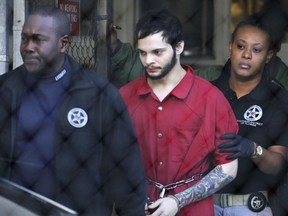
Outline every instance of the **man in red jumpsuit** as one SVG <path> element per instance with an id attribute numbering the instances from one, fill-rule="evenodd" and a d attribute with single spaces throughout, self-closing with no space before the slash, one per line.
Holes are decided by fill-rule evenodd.
<path id="1" fill-rule="evenodd" d="M 220 91 L 207 81 L 195 75 L 192 68 L 188 66 L 180 66 L 180 55 L 184 49 L 184 44 L 181 24 L 179 19 L 166 10 L 150 11 L 139 20 L 136 27 L 137 47 L 139 51 L 139 55 L 146 73 L 141 77 L 132 81 L 119 90 L 122 95 L 130 113 L 139 143 L 145 167 L 148 187 L 149 202 L 146 208 L 148 215 L 156 216 L 165 215 L 173 216 L 178 213 L 182 216 L 214 216 L 213 201 L 211 195 L 233 180 L 237 172 L 238 160 L 226 160 L 227 154 L 219 152 L 218 145 L 224 142 L 219 137 L 225 133 L 238 133 L 238 126 L 229 104 Z"/>

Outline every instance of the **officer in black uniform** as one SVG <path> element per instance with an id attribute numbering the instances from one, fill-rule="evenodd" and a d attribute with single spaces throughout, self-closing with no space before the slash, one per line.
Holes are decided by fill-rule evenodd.
<path id="1" fill-rule="evenodd" d="M 227 62 L 220 77 L 213 82 L 223 93 L 230 103 L 233 109 L 239 125 L 239 130 L 238 134 L 226 134 L 222 136 L 224 142 L 219 146 L 222 152 L 231 152 L 230 158 L 238 158 L 238 171 L 237 176 L 234 181 L 220 190 L 219 193 L 214 195 L 216 215 L 219 212 L 233 209 L 234 213 L 241 215 L 255 215 L 261 211 L 265 211 L 266 215 L 272 215 L 271 209 L 268 205 L 268 198 L 283 177 L 283 173 L 285 165 L 285 152 L 287 152 L 288 143 L 287 120 L 287 114 L 285 110 L 287 106 L 287 91 L 276 81 L 270 78 L 265 68 L 265 63 L 269 62 L 272 55 L 273 40 L 264 25 L 251 18 L 249 18 L 238 25 L 233 34 L 229 48 L 230 48 L 231 57 Z"/>

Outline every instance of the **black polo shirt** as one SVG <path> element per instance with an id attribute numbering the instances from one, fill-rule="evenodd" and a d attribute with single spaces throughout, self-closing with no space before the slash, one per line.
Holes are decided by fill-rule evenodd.
<path id="1" fill-rule="evenodd" d="M 233 109 L 239 126 L 239 132 L 238 134 L 255 142 L 266 149 L 273 145 L 277 145 L 288 146 L 287 115 L 285 109 L 287 106 L 287 93 L 285 89 L 278 85 L 278 83 L 268 77 L 264 74 L 259 84 L 248 94 L 237 99 L 235 92 L 229 87 L 229 79 L 230 73 L 225 72 L 216 80 L 212 83 L 221 90 L 229 102 Z M 220 193 L 227 193 L 244 194 L 262 190 L 270 190 L 276 186 L 282 175 L 274 176 L 265 174 L 259 170 L 250 158 L 239 158 L 239 167 L 237 176 L 235 180 L 220 191 Z"/>

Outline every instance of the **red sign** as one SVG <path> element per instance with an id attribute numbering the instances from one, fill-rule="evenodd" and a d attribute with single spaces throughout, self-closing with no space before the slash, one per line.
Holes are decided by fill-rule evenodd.
<path id="1" fill-rule="evenodd" d="M 80 36 L 80 0 L 56 0 L 56 6 L 65 12 L 68 16 L 70 20 L 71 26 L 71 35 L 74 36 Z"/>

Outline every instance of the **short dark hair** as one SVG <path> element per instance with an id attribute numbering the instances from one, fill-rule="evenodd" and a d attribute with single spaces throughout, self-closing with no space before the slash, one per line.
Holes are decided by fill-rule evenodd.
<path id="1" fill-rule="evenodd" d="M 153 10 L 149 11 L 140 18 L 136 26 L 136 33 L 135 31 L 136 42 L 138 39 L 142 39 L 148 36 L 156 33 L 163 32 L 162 35 L 164 40 L 171 45 L 173 49 L 177 46 L 179 42 L 183 40 L 182 24 L 181 23 L 177 17 L 172 14 L 172 13 L 165 9 L 162 9 L 158 10 Z"/>
<path id="2" fill-rule="evenodd" d="M 234 42 L 236 36 L 239 29 L 243 27 L 250 26 L 257 28 L 261 30 L 266 33 L 268 40 L 269 50 L 274 50 L 275 45 L 275 41 L 272 36 L 271 29 L 270 30 L 269 26 L 265 25 L 266 24 L 261 22 L 257 19 L 254 18 L 256 17 L 249 17 L 246 19 L 241 21 L 236 27 L 232 34 L 231 38 L 231 42 Z"/>
<path id="3" fill-rule="evenodd" d="M 53 17 L 57 26 L 57 33 L 61 36 L 67 35 L 69 36 L 71 32 L 71 29 L 70 20 L 68 16 L 65 12 L 53 5 L 43 5 L 45 6 L 40 6 L 38 7 L 29 14 L 29 16 L 34 15 L 46 16 Z"/>

